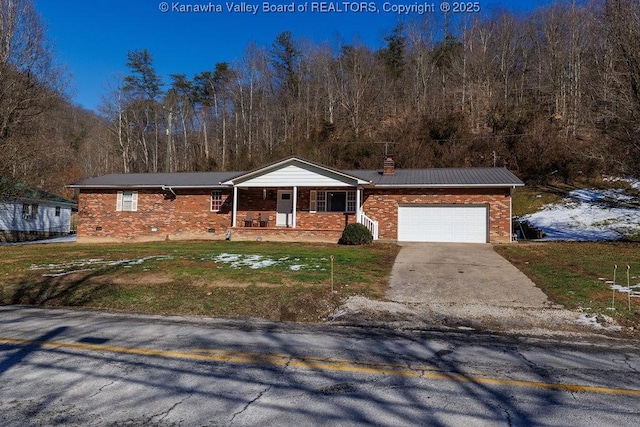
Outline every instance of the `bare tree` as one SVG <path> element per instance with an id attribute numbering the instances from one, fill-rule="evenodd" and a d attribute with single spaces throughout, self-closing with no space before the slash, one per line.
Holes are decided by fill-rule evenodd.
<path id="1" fill-rule="evenodd" d="M 0 175 L 5 182 L 19 180 L 36 183 L 44 171 L 39 161 L 47 157 L 38 141 L 38 126 L 42 125 L 42 116 L 56 107 L 64 99 L 63 91 L 65 84 L 61 70 L 54 64 L 52 49 L 45 38 L 44 27 L 31 0 L 0 0 L 0 151 L 3 155 L 3 160 L 0 164 Z"/>

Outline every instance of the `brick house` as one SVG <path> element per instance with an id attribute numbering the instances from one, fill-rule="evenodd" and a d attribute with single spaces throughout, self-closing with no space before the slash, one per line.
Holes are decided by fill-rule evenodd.
<path id="1" fill-rule="evenodd" d="M 206 239 L 314 241 L 336 242 L 347 223 L 360 222 L 370 229 L 375 239 L 405 241 L 462 242 L 511 242 L 511 191 L 524 183 L 505 168 L 395 169 L 392 157 L 387 156 L 382 170 L 357 170 L 343 171 L 295 157 L 284 159 L 249 172 L 218 172 L 131 174 L 115 174 L 88 179 L 68 186 L 79 190 L 78 240 L 85 242 Z"/>

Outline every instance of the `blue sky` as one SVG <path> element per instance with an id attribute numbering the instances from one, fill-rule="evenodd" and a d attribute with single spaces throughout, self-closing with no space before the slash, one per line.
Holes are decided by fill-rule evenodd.
<path id="1" fill-rule="evenodd" d="M 147 49 L 153 57 L 156 70 L 167 83 L 169 74 L 185 74 L 190 78 L 203 71 L 212 70 L 217 62 L 233 62 L 242 58 L 249 43 L 254 42 L 261 46 L 270 46 L 277 35 L 284 31 L 291 31 L 295 38 L 304 38 L 316 43 L 361 42 L 373 48 L 381 47 L 384 37 L 400 22 L 421 17 L 418 13 L 400 14 L 386 10 L 392 5 L 433 5 L 435 10 L 429 13 L 438 18 L 443 16 L 439 9 L 444 0 L 432 0 L 426 2 L 404 1 L 374 2 L 376 11 L 358 11 L 360 2 L 317 2 L 302 0 L 273 0 L 268 2 L 271 6 L 292 5 L 297 9 L 307 7 L 307 11 L 283 12 L 264 12 L 263 1 L 227 2 L 219 0 L 186 0 L 182 1 L 144 0 L 34 0 L 37 9 L 44 21 L 58 58 L 72 76 L 70 92 L 74 103 L 89 109 L 96 110 L 109 82 L 117 73 L 127 73 L 126 62 L 127 51 Z M 480 14 L 490 14 L 501 8 L 515 12 L 520 12 L 551 4 L 555 0 L 479 0 Z M 226 9 L 230 4 L 258 6 L 257 13 L 234 11 Z M 222 12 L 194 12 L 193 5 L 220 5 Z M 326 11 L 311 11 L 312 7 L 321 9 L 323 3 Z M 180 12 L 183 6 L 191 7 L 192 11 Z M 452 1 L 448 5 L 453 7 L 456 2 Z"/>

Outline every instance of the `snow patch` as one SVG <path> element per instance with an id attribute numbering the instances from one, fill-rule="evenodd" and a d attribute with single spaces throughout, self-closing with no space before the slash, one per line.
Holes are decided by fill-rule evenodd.
<path id="1" fill-rule="evenodd" d="M 37 244 L 43 244 L 66 243 L 73 243 L 77 242 L 77 234 L 70 234 L 68 235 L 54 238 L 38 240 L 31 241 L 17 242 L 0 242 L 0 246 L 17 246 Z"/>
<path id="2" fill-rule="evenodd" d="M 602 329 L 614 331 L 618 331 L 623 328 L 617 324 L 611 317 L 601 314 L 596 315 L 592 314 L 582 313 L 578 319 L 576 319 L 576 323 L 590 327 L 596 329 Z"/>
<path id="3" fill-rule="evenodd" d="M 627 294 L 630 293 L 630 297 L 640 297 L 640 284 L 633 285 L 629 287 L 611 283 L 610 285 L 610 289 L 623 293 Z"/>
<path id="4" fill-rule="evenodd" d="M 97 268 L 107 266 L 121 266 L 127 268 L 131 268 L 132 266 L 139 265 L 151 260 L 160 260 L 158 261 L 173 259 L 171 255 L 162 255 L 158 256 L 149 256 L 137 259 L 107 260 L 99 258 L 83 259 L 57 264 L 53 263 L 45 264 L 33 264 L 28 268 L 31 270 L 49 270 L 48 273 L 43 274 L 43 277 L 58 277 L 71 274 L 78 272 L 91 271 Z"/>
<path id="5" fill-rule="evenodd" d="M 598 190 L 594 189 L 578 189 L 571 192 L 561 203 L 546 205 L 538 212 L 523 216 L 520 220 L 529 222 L 536 228 L 544 232 L 546 236 L 543 240 L 585 241 L 610 241 L 619 240 L 627 235 L 640 232 L 640 209 L 634 206 L 637 202 L 637 197 L 629 194 L 621 189 Z M 635 188 L 640 189 L 640 182 L 624 179 Z"/>
<path id="6" fill-rule="evenodd" d="M 310 270 L 325 270 L 317 264 L 310 264 L 301 263 L 301 258 L 293 258 L 287 257 L 273 258 L 255 254 L 239 254 L 221 253 L 212 258 L 215 262 L 229 265 L 232 268 L 239 269 L 244 267 L 252 269 L 258 269 L 276 266 L 281 266 L 291 271 L 299 271 L 303 269 Z M 316 261 L 319 259 L 315 258 L 306 261 Z"/>

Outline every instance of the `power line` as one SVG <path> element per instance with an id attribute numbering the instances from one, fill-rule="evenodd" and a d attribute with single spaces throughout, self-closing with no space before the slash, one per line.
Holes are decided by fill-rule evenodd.
<path id="1" fill-rule="evenodd" d="M 481 139 L 493 139 L 506 138 L 517 137 L 534 136 L 537 134 L 531 133 L 527 133 L 523 134 L 494 135 L 478 136 L 460 138 L 434 139 L 429 139 L 429 141 L 437 142 L 460 141 L 471 141 Z M 330 143 L 337 144 L 385 144 L 385 155 L 389 154 L 388 153 L 388 148 L 389 144 L 398 144 L 398 142 L 393 141 L 330 141 Z"/>
<path id="2" fill-rule="evenodd" d="M 479 136 L 463 138 L 436 139 L 431 139 L 430 141 L 438 142 L 457 141 L 465 141 L 483 139 L 492 139 L 505 138 L 514 137 L 533 136 L 537 134 L 530 133 L 528 134 L 519 134 L 499 135 L 495 135 Z"/>

